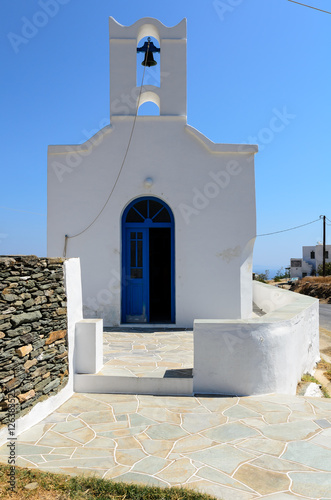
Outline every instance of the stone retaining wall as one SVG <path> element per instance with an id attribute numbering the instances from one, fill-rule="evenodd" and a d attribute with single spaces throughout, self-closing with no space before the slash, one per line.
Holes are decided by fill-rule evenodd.
<path id="1" fill-rule="evenodd" d="M 0 425 L 7 423 L 8 396 L 15 396 L 17 418 L 29 412 L 34 405 L 57 393 L 66 385 L 68 378 L 67 312 L 64 279 L 63 258 L 38 258 L 34 256 L 16 256 L 12 257 L 0 257 L 0 421 Z"/>

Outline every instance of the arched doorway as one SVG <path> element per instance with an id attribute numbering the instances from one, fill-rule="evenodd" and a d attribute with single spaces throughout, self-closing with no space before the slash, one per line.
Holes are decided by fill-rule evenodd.
<path id="1" fill-rule="evenodd" d="M 142 197 L 131 202 L 125 210 L 122 219 L 122 323 L 175 323 L 174 245 L 174 218 L 171 210 L 166 203 L 156 197 Z"/>

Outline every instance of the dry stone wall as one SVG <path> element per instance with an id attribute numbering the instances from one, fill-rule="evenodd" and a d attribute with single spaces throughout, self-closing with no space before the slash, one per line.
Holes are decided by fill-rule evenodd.
<path id="1" fill-rule="evenodd" d="M 15 398 L 15 407 L 17 418 L 25 415 L 36 404 L 59 392 L 67 383 L 68 375 L 67 316 L 63 258 L 38 258 L 34 256 L 14 256 L 12 257 L 0 257 L 0 415 L 0 425 L 7 424 L 8 397 Z"/>

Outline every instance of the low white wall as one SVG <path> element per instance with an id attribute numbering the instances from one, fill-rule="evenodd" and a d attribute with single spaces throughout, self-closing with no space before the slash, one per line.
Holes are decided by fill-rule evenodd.
<path id="1" fill-rule="evenodd" d="M 287 290 L 266 284 L 253 280 L 253 301 L 263 312 L 268 313 L 273 312 L 273 311 L 291 303 L 297 298 L 298 294 L 291 292 Z"/>
<path id="2" fill-rule="evenodd" d="M 261 317 L 245 320 L 195 320 L 194 325 L 194 360 L 193 383 L 194 393 L 208 393 L 230 395 L 248 395 L 270 393 L 278 393 L 295 394 L 297 384 L 303 373 L 311 372 L 319 358 L 319 303 L 316 299 L 266 285 L 255 281 L 253 285 L 254 303 L 268 313 Z"/>
<path id="3" fill-rule="evenodd" d="M 88 374 L 94 374 L 100 371 L 103 366 L 103 319 L 84 319 L 76 323 L 75 344 L 75 373 Z"/>
<path id="4" fill-rule="evenodd" d="M 32 409 L 28 414 L 16 420 L 15 425 L 15 436 L 17 436 L 42 420 L 59 407 L 70 398 L 73 393 L 74 375 L 75 371 L 74 358 L 75 324 L 82 319 L 82 298 L 81 279 L 80 258 L 72 258 L 65 261 L 64 265 L 65 277 L 65 284 L 67 299 L 67 324 L 68 346 L 69 372 L 68 383 L 59 393 L 36 405 Z M 7 440 L 8 436 L 7 426 L 0 430 L 0 445 L 4 444 Z"/>

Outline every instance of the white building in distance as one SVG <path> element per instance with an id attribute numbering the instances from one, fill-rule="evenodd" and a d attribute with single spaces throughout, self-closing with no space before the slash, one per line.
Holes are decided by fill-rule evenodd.
<path id="1" fill-rule="evenodd" d="M 302 246 L 302 258 L 291 258 L 290 269 L 290 278 L 301 278 L 317 274 L 319 266 L 323 264 L 323 244 L 318 244 L 314 246 Z M 331 262 L 331 245 L 326 245 L 325 250 L 325 262 Z"/>
<path id="2" fill-rule="evenodd" d="M 244 144 L 215 144 L 187 123 L 186 108 L 186 19 L 170 29 L 154 18 L 142 18 L 130 26 L 122 26 L 110 17 L 110 123 L 83 144 L 48 146 L 48 256 L 59 256 L 64 252 L 66 257 L 81 257 L 84 313 L 89 318 L 103 318 L 105 326 L 148 324 L 191 327 L 195 318 L 248 319 L 252 313 L 252 258 L 256 232 L 254 161 L 257 146 Z M 143 87 L 137 79 L 137 70 L 144 58 L 153 64 L 152 55 L 159 65 L 146 66 Z M 141 115 L 145 102 L 153 102 L 158 108 L 157 116 Z"/>

